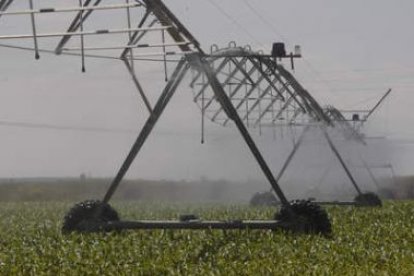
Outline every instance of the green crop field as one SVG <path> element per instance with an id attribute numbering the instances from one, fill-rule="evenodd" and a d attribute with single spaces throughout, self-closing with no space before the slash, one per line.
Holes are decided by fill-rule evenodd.
<path id="1" fill-rule="evenodd" d="M 169 230 L 155 230 L 127 231 L 119 233 L 95 234 L 76 234 L 62 235 L 60 229 L 63 216 L 72 204 L 64 203 L 0 203 L 0 275 L 171 275 L 314 275 L 414 275 L 414 202 L 402 201 L 400 202 L 386 202 L 384 208 L 329 207 L 327 209 L 332 220 L 334 233 L 332 238 L 267 231 L 213 230 L 196 231 L 186 230 L 175 231 Z M 175 219 L 182 213 L 196 213 L 203 219 L 262 219 L 271 218 L 275 210 L 271 208 L 253 208 L 246 206 L 223 206 L 205 205 L 201 206 L 149 204 L 130 202 L 116 202 L 112 204 L 124 219 Z"/>

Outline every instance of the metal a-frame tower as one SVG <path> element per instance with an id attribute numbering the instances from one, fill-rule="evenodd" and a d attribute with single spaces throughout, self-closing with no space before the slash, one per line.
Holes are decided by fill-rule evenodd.
<path id="1" fill-rule="evenodd" d="M 102 5 L 101 0 L 79 0 L 79 5 L 71 7 L 34 8 L 33 0 L 29 0 L 29 10 L 10 11 L 11 3 L 20 1 L 0 0 L 0 18 L 13 15 L 29 15 L 31 20 L 31 34 L 0 35 L 0 40 L 33 40 L 33 47 L 2 45 L 8 47 L 33 50 L 37 60 L 43 52 L 61 55 L 76 55 L 81 57 L 82 71 L 85 71 L 85 58 L 103 58 L 119 60 L 124 63 L 132 79 L 149 115 L 130 151 L 107 191 L 102 201 L 85 201 L 72 208 L 65 218 L 63 231 L 95 231 L 125 229 L 171 228 L 200 229 L 212 228 L 223 229 L 274 229 L 282 227 L 293 230 L 326 234 L 331 231 L 330 223 L 325 211 L 318 206 L 307 201 L 289 202 L 277 181 L 285 170 L 300 144 L 300 138 L 277 178 L 273 174 L 247 129 L 250 126 L 304 125 L 308 127 L 313 124 L 321 128 L 331 148 L 352 180 L 351 176 L 325 129 L 335 126 L 336 117 L 331 115 L 335 113 L 324 109 L 318 103 L 277 60 L 284 58 L 293 59 L 301 56 L 297 48 L 294 53 L 287 54 L 282 44 L 275 44 L 272 54 L 265 54 L 231 44 L 229 48 L 221 49 L 214 46 L 209 54 L 205 52 L 198 41 L 161 0 L 127 0 L 121 4 Z M 117 189 L 132 163 L 135 159 L 187 73 L 190 69 L 196 72 L 190 84 L 195 90 L 194 101 L 200 105 L 203 116 L 207 116 L 213 121 L 226 125 L 231 121 L 236 126 L 251 152 L 282 204 L 282 208 L 272 221 L 201 221 L 190 218 L 179 221 L 146 221 L 130 222 L 120 221 L 117 214 L 108 203 Z M 166 71 L 163 79 L 166 83 L 155 103 L 151 102 L 139 76 L 134 68 L 139 60 L 148 56 L 161 56 L 161 70 Z M 127 28 L 109 28 L 94 30 L 86 30 L 87 23 L 97 11 L 126 10 Z M 57 13 L 74 13 L 75 15 L 65 32 L 40 33 L 37 22 L 38 17 Z M 86 45 L 86 37 L 108 37 L 112 35 L 126 35 L 126 39 L 117 39 L 117 45 L 106 46 L 105 43 L 91 46 Z M 55 49 L 44 49 L 39 46 L 39 39 L 58 38 Z M 179 57 L 172 73 L 168 74 L 166 65 L 169 57 Z M 132 25 L 131 17 L 138 13 L 140 17 L 136 26 Z M 75 37 L 80 39 L 78 45 L 72 46 Z M 158 52 L 149 52 L 150 49 L 162 49 Z M 162 41 L 154 43 L 156 35 Z M 108 19 L 107 25 L 113 26 Z M 356 182 L 352 181 L 358 191 Z"/>

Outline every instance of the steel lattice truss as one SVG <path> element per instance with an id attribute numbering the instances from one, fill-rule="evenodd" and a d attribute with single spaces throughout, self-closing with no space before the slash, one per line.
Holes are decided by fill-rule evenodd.
<path id="1" fill-rule="evenodd" d="M 215 75 L 231 100 L 243 121 L 248 127 L 292 125 L 306 125 L 313 121 L 322 122 L 329 125 L 331 120 L 315 100 L 292 75 L 292 74 L 276 61 L 273 57 L 254 52 L 247 48 L 237 47 L 233 44 L 228 48 L 215 50 L 205 59 L 210 65 Z M 198 72 L 190 83 L 195 92 L 194 99 L 200 106 L 207 117 L 213 121 L 226 126 L 230 120 L 215 96 L 210 85 L 202 73 Z"/>
<path id="2" fill-rule="evenodd" d="M 8 1 L 0 0 L 0 20 L 4 21 L 13 16 L 27 16 L 31 18 L 31 33 L 0 35 L 0 42 L 17 41 L 25 41 L 24 46 L 19 45 L 1 45 L 18 48 L 34 50 L 38 59 L 42 52 L 82 57 L 82 69 L 85 70 L 85 58 L 98 58 L 119 60 L 125 63 L 149 112 L 151 112 L 151 105 L 133 69 L 135 61 L 145 59 L 153 59 L 158 61 L 161 72 L 171 59 L 177 61 L 186 54 L 194 52 L 202 52 L 198 42 L 164 5 L 161 1 L 142 1 L 126 0 L 110 1 L 92 0 L 67 1 L 59 3 L 52 1 L 36 1 L 30 0 L 30 9 L 21 9 L 27 5 L 27 1 L 12 0 Z M 47 22 L 47 17 L 54 21 L 59 29 L 46 32 L 44 22 Z M 52 3 L 53 7 L 47 7 L 35 8 L 34 4 L 40 4 L 44 2 Z M 20 9 L 15 11 L 10 9 L 15 6 Z"/>
<path id="3" fill-rule="evenodd" d="M 23 1 L 3 0 L 0 4 L 0 16 L 21 15 L 31 16 L 32 22 L 32 34 L 0 35 L 0 41 L 13 39 L 26 40 L 33 39 L 34 49 L 37 59 L 43 50 L 39 45 L 41 39 L 57 38 L 58 40 L 53 50 L 55 54 L 82 55 L 82 69 L 85 70 L 85 58 L 94 57 L 119 59 L 124 62 L 148 111 L 152 113 L 152 104 L 148 98 L 138 77 L 134 71 L 134 62 L 144 57 L 152 57 L 161 56 L 164 64 L 160 63 L 160 70 L 166 67 L 166 63 L 170 57 L 176 58 L 182 56 L 198 73 L 191 82 L 195 94 L 194 99 L 202 108 L 204 114 L 213 121 L 226 125 L 231 121 L 215 96 L 206 77 L 189 58 L 189 54 L 197 53 L 212 68 L 215 76 L 228 95 L 246 126 L 250 127 L 307 124 L 311 121 L 322 121 L 330 125 L 330 119 L 315 100 L 285 68 L 272 57 L 235 46 L 224 49 L 217 49 L 208 55 L 203 52 L 199 43 L 161 1 L 118 1 L 118 4 L 105 5 L 99 0 L 90 0 L 80 1 L 78 6 L 67 6 L 35 9 L 33 1 L 29 1 L 31 10 L 6 11 L 13 2 L 18 3 Z M 127 26 L 92 30 L 85 29 L 89 21 L 94 20 L 94 13 L 121 10 L 125 10 Z M 75 16 L 65 31 L 42 33 L 37 24 L 37 19 L 56 13 L 75 13 Z M 116 43 L 109 44 L 103 42 L 116 35 Z M 139 14 L 137 24 L 133 26 L 132 14 Z M 94 40 L 95 45 L 89 45 L 90 37 L 98 37 L 102 40 Z"/>

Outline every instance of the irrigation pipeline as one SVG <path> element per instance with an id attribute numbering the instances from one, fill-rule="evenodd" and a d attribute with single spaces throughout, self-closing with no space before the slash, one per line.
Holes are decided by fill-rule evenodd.
<path id="1" fill-rule="evenodd" d="M 92 54 L 84 54 L 85 57 L 98 59 L 117 60 L 121 60 L 123 59 L 117 56 L 102 55 Z M 35 49 L 31 47 L 18 46 L 14 45 L 4 44 L 0 44 L 0 47 L 29 51 L 33 52 Z M 158 62 L 164 62 L 164 59 L 142 58 L 140 58 L 134 57 L 133 60 L 141 61 Z M 38 48 L 38 52 L 43 53 L 54 55 L 56 55 L 55 51 L 54 50 L 50 50 Z M 83 55 L 79 53 L 63 52 L 59 55 L 74 56 L 80 57 Z M 166 62 L 177 63 L 179 62 L 179 59 L 167 59 Z"/>

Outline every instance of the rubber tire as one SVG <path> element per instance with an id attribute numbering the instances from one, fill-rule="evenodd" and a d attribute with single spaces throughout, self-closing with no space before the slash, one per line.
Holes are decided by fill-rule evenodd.
<path id="1" fill-rule="evenodd" d="M 275 214 L 275 219 L 282 222 L 287 222 L 291 225 L 285 229 L 294 232 L 299 232 L 307 234 L 318 234 L 326 236 L 330 236 L 332 232 L 332 228 L 330 220 L 326 211 L 319 205 L 308 200 L 295 200 L 290 203 L 291 210 L 292 210 L 294 214 L 293 218 L 289 211 L 287 206 L 282 206 L 279 212 Z"/>
<path id="2" fill-rule="evenodd" d="M 254 194 L 250 201 L 250 205 L 253 206 L 276 206 L 280 204 L 272 192 L 266 191 L 268 192 L 259 192 Z"/>
<path id="3" fill-rule="evenodd" d="M 357 195 L 354 200 L 354 202 L 358 205 L 356 206 L 365 207 L 380 207 L 382 206 L 382 202 L 378 195 L 372 192 L 367 192 Z"/>
<path id="4" fill-rule="evenodd" d="M 79 232 L 101 232 L 103 229 L 103 224 L 110 221 L 119 221 L 119 215 L 108 203 L 104 203 L 98 200 L 88 200 L 79 203 L 72 207 L 66 215 L 65 215 L 62 228 L 62 233 Z M 95 217 L 97 212 L 98 208 L 102 208 L 99 217 Z"/>

